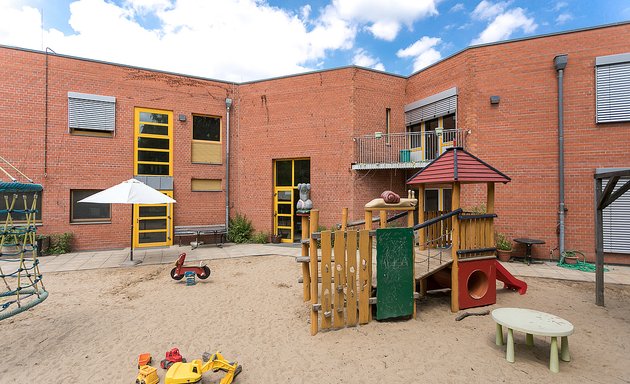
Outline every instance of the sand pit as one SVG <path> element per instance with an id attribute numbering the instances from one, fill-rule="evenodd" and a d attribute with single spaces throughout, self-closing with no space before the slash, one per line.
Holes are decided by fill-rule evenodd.
<path id="1" fill-rule="evenodd" d="M 630 383 L 630 368 L 627 363 L 630 349 L 630 287 L 606 285 L 606 309 L 594 306 L 594 284 L 528 278 L 529 289 L 526 296 L 500 290 L 495 307 L 517 306 L 537 309 L 564 317 L 575 325 L 576 333 L 570 338 L 572 362 L 561 363 L 559 375 L 548 371 L 549 338 L 537 338 L 533 350 L 525 346 L 525 335 L 516 332 L 516 363 L 510 364 L 505 361 L 505 348 L 495 346 L 495 326 L 490 316 L 473 316 L 458 322 L 450 311 L 446 294 L 420 301 L 417 320 L 378 323 L 309 336 L 308 305 L 302 302 L 302 289 L 297 280 L 301 273 L 293 258 L 271 256 L 211 261 L 212 277 L 193 286 L 169 278 L 170 265 L 46 274 L 44 278 L 51 297 L 36 308 L 0 323 L 3 352 L 0 368 L 0 383 L 132 383 L 135 379 L 137 354 L 150 351 L 157 365 L 166 350 L 177 346 L 187 359 L 199 358 L 204 351 L 222 351 L 226 358 L 239 361 L 245 368 L 235 383 L 481 383 L 498 382 L 521 383 Z M 223 375 L 207 373 L 203 383 L 217 383 Z M 162 382 L 165 372 L 157 368 Z"/>

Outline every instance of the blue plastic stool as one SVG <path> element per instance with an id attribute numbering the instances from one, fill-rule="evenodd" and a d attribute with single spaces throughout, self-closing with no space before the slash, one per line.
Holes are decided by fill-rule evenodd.
<path id="1" fill-rule="evenodd" d="M 189 271 L 187 273 L 186 271 L 184 275 L 186 279 L 186 284 L 187 286 L 191 286 L 196 284 L 195 276 L 195 272 Z"/>

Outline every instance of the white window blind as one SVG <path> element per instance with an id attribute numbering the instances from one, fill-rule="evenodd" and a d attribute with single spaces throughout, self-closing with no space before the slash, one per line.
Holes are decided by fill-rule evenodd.
<path id="1" fill-rule="evenodd" d="M 603 210 L 603 248 L 604 252 L 615 253 L 626 253 L 630 254 L 630 190 L 621 196 L 615 201 Z M 617 182 L 615 187 L 615 191 L 625 184 L 629 179 L 622 179 Z M 605 188 L 608 180 L 603 180 L 603 188 Z"/>
<path id="2" fill-rule="evenodd" d="M 68 123 L 70 129 L 88 130 L 110 132 L 115 132 L 115 97 L 68 92 Z"/>
<path id="3" fill-rule="evenodd" d="M 405 106 L 405 119 L 406 125 L 412 125 L 446 115 L 455 113 L 457 108 L 457 88 L 452 88 L 447 90 L 412 103 Z"/>

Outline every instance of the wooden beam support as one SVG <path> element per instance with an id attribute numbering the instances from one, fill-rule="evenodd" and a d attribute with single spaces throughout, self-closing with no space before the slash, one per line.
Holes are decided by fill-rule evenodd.
<path id="1" fill-rule="evenodd" d="M 311 239 L 311 244 L 314 245 L 309 248 L 310 258 L 310 273 L 311 287 L 310 294 L 311 302 L 313 305 L 318 303 L 318 283 L 317 285 L 318 277 L 318 253 L 315 239 Z M 310 231 L 311 235 L 318 230 L 319 218 L 319 211 L 314 209 L 310 214 Z M 310 318 L 311 324 L 311 335 L 317 334 L 319 326 L 318 315 L 317 311 L 311 310 Z"/>
<path id="2" fill-rule="evenodd" d="M 611 195 L 617 183 L 620 178 L 619 176 L 613 176 L 609 181 L 606 186 L 602 194 L 597 202 L 597 208 L 601 209 L 605 209 L 604 205 Z"/>
<path id="3" fill-rule="evenodd" d="M 595 181 L 595 222 L 596 266 L 596 305 L 600 306 L 604 306 L 604 266 L 603 243 L 603 209 L 599 208 L 599 202 L 601 201 L 602 193 L 602 180 L 598 178 Z"/>
<path id="4" fill-rule="evenodd" d="M 609 196 L 605 201 L 603 201 L 601 208 L 602 210 L 606 208 L 608 206 L 615 201 L 630 189 L 630 181 L 628 181 L 616 191 Z"/>
<path id="5" fill-rule="evenodd" d="M 459 312 L 459 307 L 458 296 L 459 292 L 458 281 L 458 256 L 457 251 L 459 250 L 460 234 L 460 223 L 458 217 L 453 215 L 452 220 L 452 261 L 453 259 L 451 270 L 451 312 Z M 451 206 L 452 210 L 456 210 L 460 208 L 460 199 L 461 187 L 459 182 L 455 181 L 453 184 L 452 197 L 452 204 Z"/>
<path id="6" fill-rule="evenodd" d="M 311 284 L 310 275 L 310 268 L 308 263 L 302 263 L 301 269 L 302 267 L 303 289 L 303 298 L 304 302 L 310 301 L 310 282 Z M 301 216 L 301 232 L 302 230 L 301 239 L 303 240 L 308 239 L 309 235 L 309 220 L 308 216 Z M 309 258 L 309 243 L 301 243 L 301 252 L 302 258 Z"/>

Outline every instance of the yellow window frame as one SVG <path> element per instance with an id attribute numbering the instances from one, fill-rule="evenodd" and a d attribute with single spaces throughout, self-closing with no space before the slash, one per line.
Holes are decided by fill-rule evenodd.
<path id="1" fill-rule="evenodd" d="M 156 176 L 173 176 L 173 112 L 171 111 L 136 107 L 134 113 L 134 131 L 135 135 L 134 142 L 134 175 L 146 175 L 153 176 L 150 174 L 140 174 L 137 167 L 141 164 L 167 165 L 169 169 L 168 175 L 153 175 Z M 148 113 L 165 114 L 168 116 L 168 124 L 149 122 L 153 125 L 167 127 L 167 135 L 147 134 L 140 132 L 140 124 L 145 122 L 140 122 L 140 114 L 144 112 Z M 138 145 L 139 138 L 169 139 L 169 148 L 167 149 L 146 148 L 140 147 Z M 138 161 L 138 151 L 170 153 L 169 154 L 169 162 L 142 161 Z"/>

